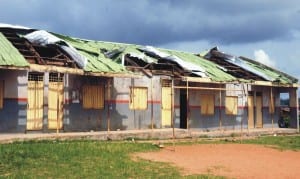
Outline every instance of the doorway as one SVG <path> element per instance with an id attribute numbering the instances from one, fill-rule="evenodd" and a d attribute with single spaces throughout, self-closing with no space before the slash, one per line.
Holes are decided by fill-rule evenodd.
<path id="1" fill-rule="evenodd" d="M 55 73 L 50 73 L 49 76 L 49 81 L 48 100 L 48 129 L 62 129 L 63 127 L 63 104 L 64 100 L 63 95 L 64 97 L 63 88 L 64 90 L 63 79 L 63 74 Z"/>
<path id="2" fill-rule="evenodd" d="M 171 127 L 172 121 L 172 94 L 171 81 L 167 80 L 163 80 L 162 82 L 161 97 L 161 120 L 162 124 L 161 124 L 163 128 L 166 127 Z"/>
<path id="3" fill-rule="evenodd" d="M 187 129 L 187 111 L 188 113 L 187 108 L 187 93 L 185 89 L 181 89 L 180 92 L 180 128 L 185 129 Z"/>
<path id="4" fill-rule="evenodd" d="M 262 128 L 263 126 L 262 108 L 262 93 L 260 92 L 248 92 L 248 128 Z"/>
<path id="5" fill-rule="evenodd" d="M 44 101 L 43 103 L 44 81 L 43 77 L 44 78 L 43 74 L 39 73 L 29 73 L 28 76 L 28 87 L 27 91 L 28 95 L 27 111 L 27 115 L 26 130 L 42 130 L 43 126 L 43 109 Z"/>

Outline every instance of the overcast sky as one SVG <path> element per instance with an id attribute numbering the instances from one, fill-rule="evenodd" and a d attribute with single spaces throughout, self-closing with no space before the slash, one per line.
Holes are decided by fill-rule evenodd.
<path id="1" fill-rule="evenodd" d="M 0 0 L 0 23 L 16 24 L 55 32 L 77 37 L 88 39 L 148 45 L 198 53 L 214 46 L 219 46 L 221 50 L 232 54 L 245 56 L 275 67 L 300 79 L 300 0 L 197 0 L 83 0 Z"/>

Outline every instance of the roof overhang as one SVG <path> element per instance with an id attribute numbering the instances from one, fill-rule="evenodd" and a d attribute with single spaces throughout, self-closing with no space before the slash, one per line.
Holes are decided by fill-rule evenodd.
<path id="1" fill-rule="evenodd" d="M 51 72 L 62 73 L 80 75 L 94 76 L 109 77 L 113 77 L 132 78 L 141 78 L 142 76 L 137 74 L 119 73 L 96 72 L 91 72 L 85 71 L 81 69 L 77 69 L 71 68 L 61 67 L 45 65 L 30 64 L 29 68 L 26 68 L 30 70 L 30 71 L 43 72 Z"/>

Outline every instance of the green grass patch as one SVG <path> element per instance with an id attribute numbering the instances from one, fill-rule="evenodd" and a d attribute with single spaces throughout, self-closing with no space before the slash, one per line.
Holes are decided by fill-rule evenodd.
<path id="1" fill-rule="evenodd" d="M 151 144 L 126 142 L 105 142 L 85 140 L 81 140 L 77 141 L 37 141 L 21 142 L 9 144 L 4 144 L 0 145 L 0 177 L 9 178 L 219 178 L 221 177 L 207 176 L 205 175 L 181 176 L 178 168 L 165 163 L 154 162 L 140 159 L 132 160 L 130 154 L 137 152 L 154 151 L 159 149 Z"/>
<path id="2" fill-rule="evenodd" d="M 248 140 L 243 140 L 242 143 L 253 144 L 258 144 L 267 146 L 271 146 L 282 150 L 293 150 L 297 151 L 300 150 L 300 136 L 298 135 L 296 136 L 265 136 L 254 139 Z"/>
<path id="3" fill-rule="evenodd" d="M 155 162 L 146 160 L 138 159 L 133 160 L 131 154 L 138 152 L 156 151 L 160 149 L 149 143 L 133 143 L 131 140 L 122 142 L 93 141 L 84 139 L 75 141 L 36 141 L 18 142 L 10 144 L 0 144 L 0 178 L 208 178 L 223 178 L 206 175 L 201 175 L 181 176 L 180 169 L 166 163 Z M 190 143 L 188 142 L 176 143 L 176 145 L 205 144 L 211 143 L 218 144 L 231 143 L 258 144 L 268 146 L 272 146 L 284 150 L 300 150 L 300 136 L 264 136 L 254 139 L 248 140 L 236 141 L 220 139 L 221 140 L 213 140 L 205 139 Z"/>

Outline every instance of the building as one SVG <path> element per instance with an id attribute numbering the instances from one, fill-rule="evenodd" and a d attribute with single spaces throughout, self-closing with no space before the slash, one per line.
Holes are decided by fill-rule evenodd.
<path id="1" fill-rule="evenodd" d="M 229 55 L 214 48 L 209 51 L 199 54 L 195 54 L 145 46 L 78 39 L 41 30 L 32 29 L 24 27 L 0 24 L 0 132 L 61 131 L 80 131 L 123 130 L 157 128 L 167 128 L 172 127 L 188 129 L 205 130 L 252 128 L 269 128 L 278 127 L 278 121 L 280 117 L 280 93 L 288 93 L 290 98 L 290 127 L 295 128 L 299 127 L 297 94 L 298 82 L 296 78 L 247 58 Z"/>

